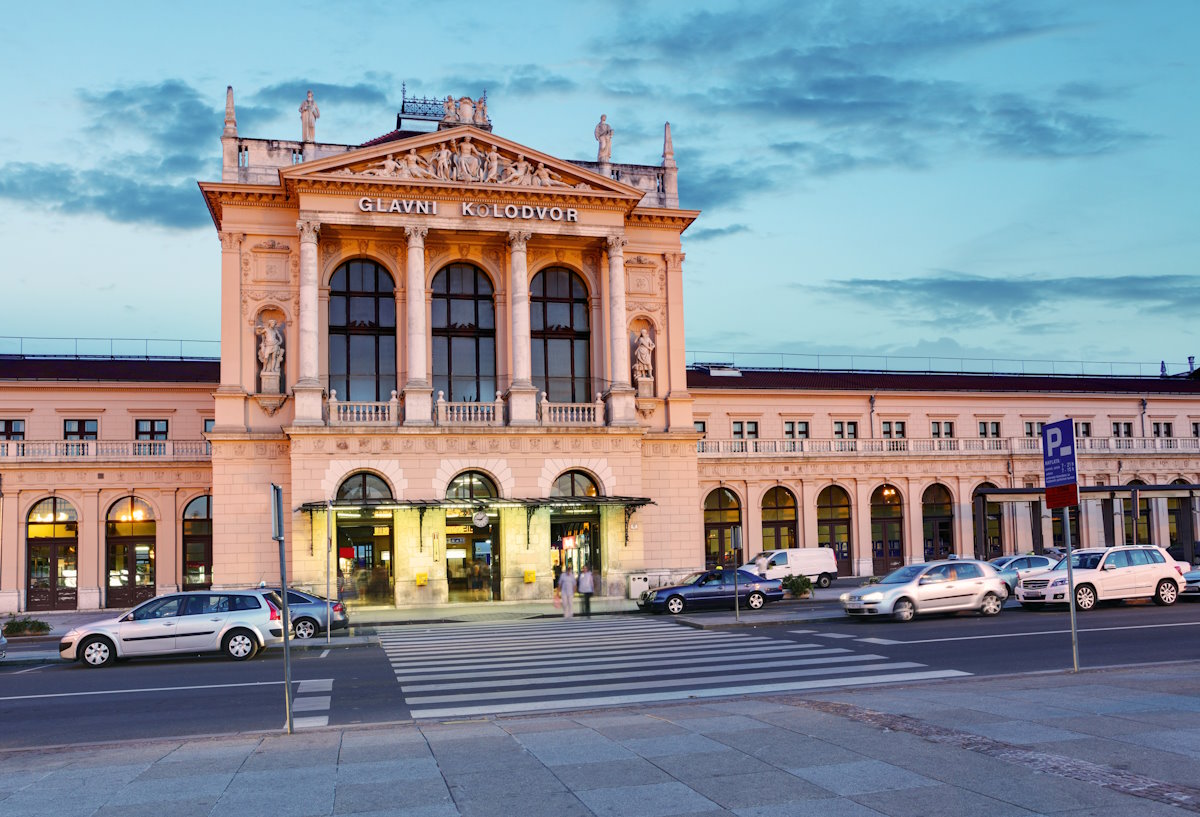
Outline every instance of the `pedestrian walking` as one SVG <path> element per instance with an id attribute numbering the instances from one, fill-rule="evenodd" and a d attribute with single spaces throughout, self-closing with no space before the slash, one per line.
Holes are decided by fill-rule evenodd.
<path id="1" fill-rule="evenodd" d="M 761 578 L 766 578 L 768 564 L 768 560 L 765 553 L 760 553 L 754 560 L 756 571 Z"/>
<path id="2" fill-rule="evenodd" d="M 585 563 L 578 578 L 578 589 L 583 598 L 582 607 L 582 612 L 584 617 L 590 617 L 590 603 L 591 597 L 594 592 L 594 578 L 589 565 Z"/>
<path id="3" fill-rule="evenodd" d="M 559 587 L 564 619 L 571 619 L 573 615 L 573 599 L 576 588 L 576 579 L 569 564 L 567 564 L 559 579 Z"/>

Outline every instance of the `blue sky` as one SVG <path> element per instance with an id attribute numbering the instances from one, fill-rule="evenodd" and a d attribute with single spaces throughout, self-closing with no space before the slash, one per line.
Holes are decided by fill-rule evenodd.
<path id="1" fill-rule="evenodd" d="M 726 3 L 620 2 L 502 4 L 464 0 L 455 4 L 387 3 L 26 4 L 7 9 L 0 45 L 7 108 L 0 124 L 0 235 L 6 248 L 2 336 L 217 338 L 219 245 L 195 181 L 218 179 L 225 86 L 234 85 L 241 135 L 297 139 L 297 106 L 311 87 L 321 108 L 317 140 L 358 144 L 392 129 L 405 81 L 411 95 L 487 95 L 496 133 L 566 159 L 595 159 L 593 127 L 602 112 L 614 127 L 613 161 L 658 164 L 664 119 L 672 122 L 683 206 L 704 211 L 685 235 L 686 327 L 690 351 L 788 354 L 794 366 L 814 362 L 805 355 L 851 355 L 867 366 L 883 355 L 934 357 L 934 367 L 955 367 L 957 358 L 1172 362 L 1174 368 L 1200 349 L 1193 312 L 1200 301 L 1200 160 L 1197 56 L 1200 4 L 1190 0 L 1015 2 L 843 0 Z"/>

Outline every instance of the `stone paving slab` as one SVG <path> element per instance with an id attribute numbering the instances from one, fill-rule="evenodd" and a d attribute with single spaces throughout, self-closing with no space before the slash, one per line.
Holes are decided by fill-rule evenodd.
<path id="1" fill-rule="evenodd" d="M 1188 688 L 1200 674 L 1200 661 L 1150 671 L 1144 668 L 950 681 L 808 694 L 787 694 L 456 722 L 316 729 L 290 736 L 278 734 L 132 742 L 49 751 L 0 751 L 0 814 L 18 817 L 136 817 L 154 815 L 269 817 L 437 817 L 495 815 L 566 817 L 590 815 L 788 817 L 958 817 L 969 814 L 1075 817 L 1156 817 L 1200 813 L 1194 763 L 1200 752 L 1200 728 Z M 1161 683 L 1153 690 L 1144 685 L 1151 676 Z"/>

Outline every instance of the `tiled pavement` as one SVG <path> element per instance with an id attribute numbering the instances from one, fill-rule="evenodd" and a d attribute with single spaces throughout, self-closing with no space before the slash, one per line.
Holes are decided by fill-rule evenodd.
<path id="1" fill-rule="evenodd" d="M 1141 668 L 969 679 L 802 695 L 793 693 L 446 723 L 424 722 L 357 729 L 313 729 L 290 736 L 277 734 L 131 743 L 57 750 L 0 752 L 0 814 L 20 817 L 89 815 L 263 816 L 386 815 L 520 815 L 524 817 L 714 815 L 813 817 L 939 817 L 1029 815 L 1161 817 L 1200 812 L 1195 770 L 1200 753 L 1200 661 Z"/>

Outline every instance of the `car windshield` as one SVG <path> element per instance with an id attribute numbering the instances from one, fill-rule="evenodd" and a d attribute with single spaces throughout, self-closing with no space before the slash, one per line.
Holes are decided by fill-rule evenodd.
<path id="1" fill-rule="evenodd" d="M 680 584 L 694 584 L 702 577 L 708 574 L 708 571 L 698 572 L 689 574 Z"/>
<path id="2" fill-rule="evenodd" d="M 1070 561 L 1072 569 L 1097 569 L 1103 554 L 1095 553 L 1084 553 L 1076 552 L 1071 554 Z M 1067 571 L 1067 558 L 1064 557 L 1051 569 L 1057 571 Z"/>
<path id="3" fill-rule="evenodd" d="M 879 583 L 882 584 L 901 584 L 911 581 L 919 575 L 926 568 L 926 564 L 916 564 L 903 567 L 882 578 Z"/>
<path id="4" fill-rule="evenodd" d="M 989 563 L 998 569 L 1002 569 L 1010 563 L 1010 562 L 1015 560 L 1015 557 L 1008 556 L 1006 557 L 1001 557 L 990 560 Z"/>

